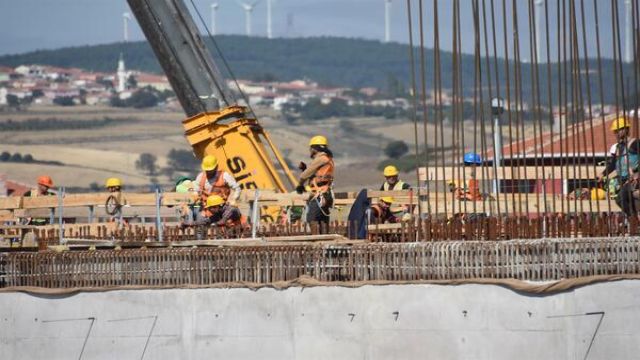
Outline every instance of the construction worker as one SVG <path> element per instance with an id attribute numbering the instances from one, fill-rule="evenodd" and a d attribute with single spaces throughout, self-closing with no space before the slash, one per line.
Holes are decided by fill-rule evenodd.
<path id="1" fill-rule="evenodd" d="M 449 191 L 454 193 L 455 198 L 462 201 L 480 201 L 484 199 L 484 195 L 480 192 L 479 185 L 476 175 L 475 167 L 482 166 L 482 160 L 479 154 L 473 153 L 466 153 L 463 158 L 463 165 L 466 167 L 473 167 L 468 181 L 461 184 L 456 180 L 451 179 L 447 181 L 449 187 Z"/>
<path id="2" fill-rule="evenodd" d="M 332 186 L 334 177 L 334 168 L 333 153 L 329 149 L 326 137 L 319 135 L 311 138 L 309 144 L 310 157 L 314 160 L 308 166 L 302 161 L 299 167 L 302 170 L 296 190 L 300 195 L 306 191 L 305 184 L 308 180 L 309 188 L 311 195 L 307 203 L 307 222 L 312 223 L 316 222 L 320 227 L 320 232 L 325 233 L 328 229 L 328 225 L 330 217 L 330 209 L 333 204 Z"/>
<path id="3" fill-rule="evenodd" d="M 227 203 L 221 195 L 210 195 L 207 199 L 204 206 L 204 210 L 199 212 L 196 220 L 193 225 L 197 226 L 196 236 L 199 240 L 204 238 L 205 228 L 212 225 L 223 227 L 230 228 L 246 224 L 246 220 L 242 215 L 238 208 Z M 189 225 L 187 222 L 185 225 Z"/>
<path id="4" fill-rule="evenodd" d="M 614 120 L 611 125 L 610 130 L 614 132 L 618 141 L 610 148 L 610 157 L 605 169 L 598 178 L 598 182 L 604 182 L 609 174 L 616 170 L 618 186 L 616 192 L 615 201 L 622 209 L 625 214 L 630 215 L 637 214 L 638 208 L 635 203 L 634 196 L 635 191 L 636 198 L 640 197 L 638 193 L 638 168 L 640 157 L 640 142 L 633 138 L 629 138 L 630 125 L 626 118 L 623 116 Z"/>
<path id="5" fill-rule="evenodd" d="M 108 192 L 113 193 L 120 192 L 122 189 L 123 184 L 122 183 L 121 179 L 113 177 L 112 178 L 108 178 L 105 183 L 105 186 Z"/>
<path id="6" fill-rule="evenodd" d="M 196 218 L 200 208 L 198 199 L 199 199 L 197 188 L 194 182 L 189 177 L 185 176 L 181 176 L 176 180 L 175 192 L 183 194 L 188 194 L 192 195 L 187 202 L 184 203 L 179 206 L 178 211 L 180 217 L 183 221 L 188 222 L 192 222 Z"/>
<path id="7" fill-rule="evenodd" d="M 399 172 L 397 168 L 393 165 L 389 165 L 384 168 L 383 173 L 385 178 L 385 182 L 381 185 L 380 189 L 381 191 L 400 190 L 407 190 L 411 188 L 409 184 L 399 180 Z"/>
<path id="8" fill-rule="evenodd" d="M 398 218 L 391 212 L 391 206 L 395 200 L 391 197 L 381 197 L 377 203 L 372 205 L 369 210 L 369 214 L 368 218 L 370 224 L 393 223 L 398 223 Z"/>
<path id="9" fill-rule="evenodd" d="M 241 188 L 232 175 L 224 171 L 219 170 L 218 161 L 216 157 L 212 155 L 208 155 L 203 158 L 201 165 L 202 172 L 196 177 L 195 181 L 201 204 L 206 203 L 208 197 L 215 194 L 220 196 L 232 206 L 236 206 L 241 193 Z"/>
<path id="10" fill-rule="evenodd" d="M 28 197 L 52 196 L 56 195 L 53 191 L 49 190 L 54 187 L 54 184 L 51 177 L 46 175 L 42 175 L 37 178 L 37 188 L 32 189 L 26 192 L 23 196 Z M 37 226 L 46 225 L 49 223 L 49 219 L 45 218 L 29 218 L 27 225 L 35 225 Z"/>

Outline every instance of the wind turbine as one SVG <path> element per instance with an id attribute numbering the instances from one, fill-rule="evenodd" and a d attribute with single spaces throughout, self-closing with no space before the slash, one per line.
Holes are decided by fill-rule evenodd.
<path id="1" fill-rule="evenodd" d="M 390 41 L 390 14 L 391 10 L 392 0 L 385 0 L 385 25 L 384 42 L 387 43 Z"/>
<path id="2" fill-rule="evenodd" d="M 216 35 L 216 23 L 217 25 L 216 16 L 217 10 L 219 6 L 219 4 L 217 3 L 213 3 L 210 5 L 211 9 L 211 24 L 210 22 L 211 35 Z"/>
<path id="3" fill-rule="evenodd" d="M 123 16 L 123 23 L 124 27 L 123 28 L 123 32 L 124 42 L 128 42 L 129 38 L 128 29 L 128 21 L 132 20 L 131 19 L 130 13 L 124 12 L 122 16 Z"/>
<path id="4" fill-rule="evenodd" d="M 260 0 L 257 0 L 251 3 L 246 3 L 238 1 L 237 2 L 245 11 L 246 30 L 246 34 L 247 36 L 251 36 L 251 23 L 252 17 L 251 19 L 253 9 L 258 2 Z"/>
<path id="5" fill-rule="evenodd" d="M 267 0 L 267 36 L 268 40 L 273 38 L 272 27 L 272 0 Z"/>

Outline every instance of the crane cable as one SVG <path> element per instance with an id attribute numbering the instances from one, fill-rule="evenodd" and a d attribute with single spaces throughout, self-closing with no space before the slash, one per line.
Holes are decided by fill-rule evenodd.
<path id="1" fill-rule="evenodd" d="M 195 4 L 193 0 L 189 0 L 207 34 L 211 40 L 219 57 L 222 59 L 223 64 L 241 96 L 250 112 L 253 117 L 257 119 L 257 117 L 246 96 L 240 87 L 236 77 L 219 47 L 216 41 L 211 33 L 202 16 Z M 237 100 L 235 97 L 234 100 L 237 104 Z"/>

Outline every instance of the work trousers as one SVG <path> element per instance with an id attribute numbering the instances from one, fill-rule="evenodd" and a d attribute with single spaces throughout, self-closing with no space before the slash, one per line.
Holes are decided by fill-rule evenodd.
<path id="1" fill-rule="evenodd" d="M 318 226 L 320 234 L 323 234 L 328 232 L 330 217 L 330 209 L 333 205 L 333 198 L 331 192 L 325 192 L 308 200 L 306 220 L 311 226 Z"/>
<path id="2" fill-rule="evenodd" d="M 627 183 L 622 185 L 616 197 L 616 202 L 627 216 L 635 215 L 638 211 L 638 207 L 632 193 L 634 189 L 633 184 Z"/>

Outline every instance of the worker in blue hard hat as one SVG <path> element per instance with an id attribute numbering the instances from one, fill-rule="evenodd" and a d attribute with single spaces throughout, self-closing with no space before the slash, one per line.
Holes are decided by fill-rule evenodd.
<path id="1" fill-rule="evenodd" d="M 482 166 L 483 162 L 481 156 L 476 153 L 469 152 L 469 153 L 464 154 L 463 163 L 465 167 L 473 167 L 474 170 L 471 173 L 470 179 L 461 186 L 455 181 L 451 180 L 449 181 L 450 191 L 454 192 L 457 199 L 462 200 L 476 201 L 483 200 L 483 196 L 479 189 L 479 184 L 476 176 L 475 167 Z"/>

